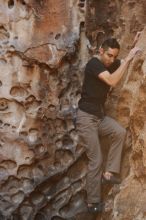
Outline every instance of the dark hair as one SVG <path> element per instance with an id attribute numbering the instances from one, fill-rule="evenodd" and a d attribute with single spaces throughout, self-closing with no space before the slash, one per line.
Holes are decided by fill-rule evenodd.
<path id="1" fill-rule="evenodd" d="M 120 46 L 117 40 L 115 39 L 117 38 L 110 38 L 108 39 L 107 39 L 102 43 L 101 48 L 105 49 L 105 50 L 109 48 L 115 49 L 114 48 L 120 49 Z"/>

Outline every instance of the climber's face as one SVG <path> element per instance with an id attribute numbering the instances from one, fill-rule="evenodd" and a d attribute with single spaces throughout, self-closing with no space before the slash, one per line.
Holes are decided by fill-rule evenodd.
<path id="1" fill-rule="evenodd" d="M 110 48 L 110 47 L 106 49 L 102 48 L 99 49 L 99 54 L 101 62 L 107 67 L 109 67 L 116 59 L 119 53 L 119 49 L 115 48 Z"/>

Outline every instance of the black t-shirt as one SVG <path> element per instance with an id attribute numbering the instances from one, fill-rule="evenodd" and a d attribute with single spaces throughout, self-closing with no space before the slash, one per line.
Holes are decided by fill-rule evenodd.
<path id="1" fill-rule="evenodd" d="M 81 97 L 81 98 L 79 101 L 79 109 L 80 109 L 90 114 L 92 114 L 97 116 L 100 118 L 102 118 L 104 116 L 104 112 L 103 107 L 107 97 L 108 91 L 109 93 L 110 86 L 103 81 L 99 79 L 98 75 L 102 72 L 107 71 L 107 70 L 111 73 L 115 71 L 120 65 L 120 60 L 116 60 L 110 67 L 111 68 L 106 68 L 104 65 L 98 58 L 94 57 L 87 63 L 85 70 L 85 73 L 82 90 Z"/>

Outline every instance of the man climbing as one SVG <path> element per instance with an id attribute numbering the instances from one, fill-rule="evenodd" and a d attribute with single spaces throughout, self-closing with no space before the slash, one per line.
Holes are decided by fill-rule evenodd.
<path id="1" fill-rule="evenodd" d="M 101 212 L 103 209 L 103 205 L 101 201 L 101 182 L 104 182 L 112 184 L 119 184 L 120 180 L 117 176 L 120 171 L 120 166 L 122 150 L 125 137 L 126 131 L 123 127 L 110 117 L 106 116 L 104 108 L 104 104 L 106 100 L 109 91 L 111 87 L 115 87 L 122 77 L 128 66 L 130 61 L 131 61 L 139 50 L 139 48 L 135 47 L 131 50 L 126 58 L 121 62 L 117 58 L 120 50 L 120 46 L 115 38 L 111 38 L 104 41 L 99 50 L 97 55 L 90 59 L 86 66 L 81 96 L 81 98 L 79 101 L 79 109 L 77 115 L 77 129 L 80 139 L 84 145 L 86 149 L 86 153 L 89 161 L 88 164 L 88 169 L 86 183 L 87 198 L 88 210 L 91 212 Z M 102 163 L 103 162 L 101 148 L 99 140 L 99 136 L 109 136 L 110 144 L 110 148 L 108 154 L 106 166 L 103 172 Z"/>

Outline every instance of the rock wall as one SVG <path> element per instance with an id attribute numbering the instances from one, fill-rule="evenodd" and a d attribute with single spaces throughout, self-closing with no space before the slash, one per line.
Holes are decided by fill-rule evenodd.
<path id="1" fill-rule="evenodd" d="M 116 196 L 114 206 L 114 219 L 146 219 L 146 211 L 145 202 L 146 198 L 145 185 L 146 166 L 145 161 L 145 147 L 146 141 L 145 136 L 146 128 L 145 123 L 146 117 L 145 113 L 146 107 L 146 92 L 145 88 L 146 82 L 146 60 L 146 42 L 145 38 L 146 34 L 146 29 L 144 29 L 139 40 L 137 44 L 142 50 L 141 54 L 137 55 L 131 64 L 127 72 L 126 80 L 125 81 L 118 100 L 117 110 L 117 114 L 120 120 L 127 128 L 127 125 L 132 134 L 131 143 L 131 151 L 129 162 L 130 160 L 130 171 L 128 176 L 121 185 L 120 189 L 120 193 Z"/>
<path id="2" fill-rule="evenodd" d="M 100 219 L 131 220 L 145 219 L 145 154 L 145 92 L 145 67 L 145 58 L 146 52 L 145 43 L 146 2 L 142 0 L 138 1 L 130 0 L 126 1 L 110 0 L 97 1 L 93 0 L 18 0 L 0 0 L 0 134 L 0 220 L 34 220 L 60 220 Z M 128 133 L 127 138 L 128 145 L 123 158 L 122 171 L 123 181 L 120 187 L 106 188 L 103 192 L 107 207 L 106 213 L 101 216 L 88 215 L 85 203 L 86 196 L 84 191 L 87 161 L 83 146 L 80 145 L 75 128 L 75 113 L 80 95 L 84 66 L 96 47 L 100 45 L 101 41 L 108 36 L 116 36 L 122 45 L 121 56 L 125 56 L 132 45 L 133 39 L 137 31 L 143 31 L 137 44 L 144 50 L 130 65 L 124 79 L 119 86 L 112 94 L 107 103 L 108 113 L 119 120 L 127 129 Z"/>

